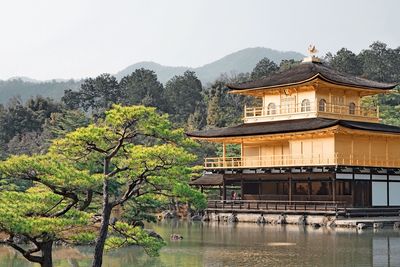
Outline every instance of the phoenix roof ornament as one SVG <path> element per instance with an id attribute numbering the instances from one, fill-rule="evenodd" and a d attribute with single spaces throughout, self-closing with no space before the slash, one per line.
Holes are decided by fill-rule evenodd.
<path id="1" fill-rule="evenodd" d="M 318 51 L 315 46 L 315 45 L 310 44 L 308 47 L 308 50 L 309 56 L 303 59 L 303 62 L 313 62 L 320 63 L 321 61 L 322 60 L 314 55 L 318 53 Z"/>
<path id="2" fill-rule="evenodd" d="M 308 48 L 309 55 L 312 57 L 313 56 L 319 52 L 316 48 L 315 45 L 311 45 L 311 43 Z"/>

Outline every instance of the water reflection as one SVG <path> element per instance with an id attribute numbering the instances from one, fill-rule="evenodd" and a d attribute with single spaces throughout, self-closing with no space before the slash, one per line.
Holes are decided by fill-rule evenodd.
<path id="1" fill-rule="evenodd" d="M 369 230 L 360 232 L 350 229 L 337 229 L 323 228 L 315 229 L 310 227 L 286 225 L 282 226 L 247 224 L 190 223 L 179 221 L 171 221 L 150 226 L 167 240 L 168 244 L 161 252 L 160 257 L 150 258 L 139 248 L 127 248 L 107 253 L 104 260 L 104 267 L 157 266 L 167 267 L 178 266 L 210 266 L 214 267 L 231 266 L 390 266 L 400 266 L 400 232 L 388 229 L 377 231 Z M 54 255 L 56 267 L 83 267 L 90 266 L 92 249 L 88 247 L 80 247 L 78 248 L 56 248 Z M 28 267 L 37 266 L 27 262 L 11 249 L 0 247 L 0 267 Z M 173 233 L 180 234 L 185 238 L 180 241 L 171 241 L 167 238 Z"/>

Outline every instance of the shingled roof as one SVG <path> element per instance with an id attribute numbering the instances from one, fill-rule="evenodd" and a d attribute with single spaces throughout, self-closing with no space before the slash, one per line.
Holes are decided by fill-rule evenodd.
<path id="1" fill-rule="evenodd" d="M 289 133 L 315 130 L 322 129 L 338 125 L 341 126 L 352 129 L 374 131 L 400 134 L 400 127 L 393 126 L 377 123 L 363 122 L 343 120 L 339 120 L 322 118 L 310 118 L 306 119 L 285 120 L 269 122 L 251 123 L 241 124 L 237 126 L 193 132 L 186 134 L 190 137 L 203 138 L 214 138 L 233 137 L 250 136 L 270 134 Z"/>
<path id="2" fill-rule="evenodd" d="M 306 63 L 302 63 L 287 70 L 273 74 L 258 80 L 236 84 L 229 84 L 227 87 L 234 90 L 242 90 L 264 88 L 272 88 L 291 85 L 299 85 L 313 80 L 318 78 L 331 83 L 348 86 L 369 89 L 374 89 L 387 90 L 392 89 L 398 85 L 395 83 L 384 83 L 368 80 L 363 78 L 341 73 L 328 67 L 325 64 L 317 62 L 308 62 Z"/>

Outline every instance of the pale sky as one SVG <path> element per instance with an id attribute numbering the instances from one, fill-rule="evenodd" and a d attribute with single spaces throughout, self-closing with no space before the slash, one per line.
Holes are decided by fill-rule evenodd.
<path id="1" fill-rule="evenodd" d="M 400 1 L 396 0 L 353 0 L 311 1 L 291 0 L 153 0 L 0 0 L 0 79 L 7 79 L 14 76 L 26 76 L 36 79 L 69 78 L 79 78 L 93 76 L 106 72 L 115 73 L 131 64 L 141 61 L 154 61 L 164 65 L 197 67 L 215 60 L 235 51 L 249 47 L 266 47 L 284 51 L 292 50 L 306 54 L 306 47 L 314 42 L 322 55 L 329 51 L 335 52 L 344 46 L 355 52 L 368 47 L 373 41 L 379 40 L 386 43 L 393 48 L 400 46 L 400 22 L 399 17 Z"/>

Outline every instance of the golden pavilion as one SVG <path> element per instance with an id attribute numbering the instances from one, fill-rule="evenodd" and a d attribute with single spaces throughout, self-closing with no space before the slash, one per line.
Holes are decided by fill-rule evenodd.
<path id="1" fill-rule="evenodd" d="M 221 187 L 220 200 L 227 200 L 231 199 L 230 188 L 238 188 L 238 200 L 258 201 L 257 207 L 265 202 L 286 203 L 306 202 L 311 203 L 341 203 L 349 207 L 381 207 L 400 206 L 400 127 L 381 124 L 379 117 L 379 106 L 364 108 L 361 101 L 365 97 L 389 92 L 398 85 L 377 82 L 335 71 L 312 54 L 301 63 L 287 70 L 254 81 L 227 85 L 231 94 L 239 94 L 258 98 L 263 102 L 260 106 L 244 108 L 243 123 L 237 126 L 193 132 L 186 134 L 192 138 L 222 144 L 222 157 L 205 158 L 203 176 L 192 182 L 192 185 L 200 187 Z M 227 156 L 226 147 L 233 144 L 240 147 L 240 154 L 235 157 Z"/>

